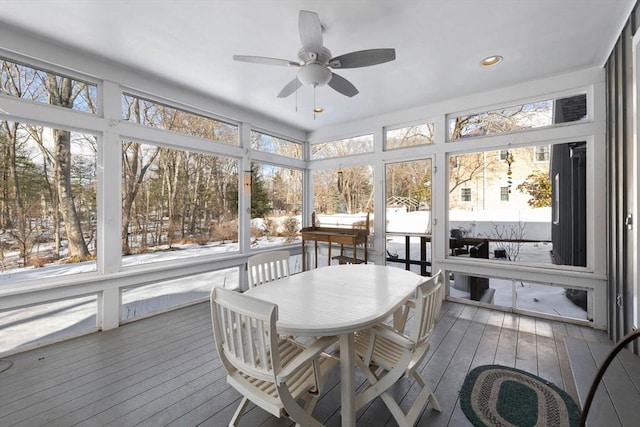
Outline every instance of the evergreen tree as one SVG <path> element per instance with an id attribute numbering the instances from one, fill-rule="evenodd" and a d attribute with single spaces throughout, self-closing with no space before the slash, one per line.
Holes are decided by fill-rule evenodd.
<path id="1" fill-rule="evenodd" d="M 252 168 L 251 205 L 251 218 L 263 218 L 272 211 L 271 202 L 267 189 L 265 187 L 265 183 L 261 174 L 258 166 L 254 165 Z"/>

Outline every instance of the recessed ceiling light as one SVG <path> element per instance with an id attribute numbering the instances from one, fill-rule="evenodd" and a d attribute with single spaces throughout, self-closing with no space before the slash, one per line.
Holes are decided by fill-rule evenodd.
<path id="1" fill-rule="evenodd" d="M 503 57 L 498 55 L 494 55 L 485 58 L 481 61 L 481 65 L 484 67 L 490 67 L 495 65 L 502 61 Z"/>
<path id="2" fill-rule="evenodd" d="M 319 114 L 324 112 L 324 108 L 320 107 L 317 107 L 313 109 L 313 111 L 315 114 Z"/>

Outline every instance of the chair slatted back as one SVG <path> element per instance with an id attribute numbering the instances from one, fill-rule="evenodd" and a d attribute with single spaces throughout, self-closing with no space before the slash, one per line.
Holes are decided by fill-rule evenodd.
<path id="1" fill-rule="evenodd" d="M 236 369 L 253 377 L 263 380 L 273 382 L 281 369 L 278 347 L 278 336 L 275 326 L 277 319 L 277 305 L 253 298 L 230 290 L 214 288 L 211 293 L 211 311 L 214 334 L 217 349 L 224 364 L 228 371 Z"/>
<path id="2" fill-rule="evenodd" d="M 249 258 L 247 264 L 249 284 L 250 288 L 282 278 L 290 275 L 289 260 L 290 255 L 288 251 L 272 251 L 255 255 Z"/>
<path id="3" fill-rule="evenodd" d="M 442 292 L 443 288 L 442 283 L 442 272 L 440 271 L 419 285 L 416 290 L 416 308 L 412 328 L 411 326 L 410 338 L 415 342 L 418 347 L 425 344 L 434 328 L 439 317 L 442 304 Z"/>

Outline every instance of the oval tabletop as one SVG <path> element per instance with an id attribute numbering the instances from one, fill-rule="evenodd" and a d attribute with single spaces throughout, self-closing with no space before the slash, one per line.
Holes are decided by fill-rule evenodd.
<path id="1" fill-rule="evenodd" d="M 278 317 L 277 328 L 279 333 L 300 336 L 318 336 L 335 335 L 353 332 L 372 326 L 384 320 L 404 303 L 408 299 L 413 297 L 417 286 L 424 278 L 412 272 L 393 267 L 365 264 L 346 264 L 323 267 L 306 271 L 247 290 L 246 295 L 278 304 Z"/>

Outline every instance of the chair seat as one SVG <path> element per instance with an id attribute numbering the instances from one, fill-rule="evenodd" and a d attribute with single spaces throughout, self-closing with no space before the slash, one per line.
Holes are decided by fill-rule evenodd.
<path id="1" fill-rule="evenodd" d="M 283 406 L 282 402 L 278 395 L 276 385 L 272 381 L 259 380 L 252 376 L 239 371 L 231 372 L 227 377 L 227 381 L 241 392 L 244 396 L 258 395 L 267 406 L 261 405 L 264 409 L 276 416 L 280 417 L 284 415 Z M 307 368 L 301 370 L 288 381 L 286 383 L 294 399 L 297 400 L 303 397 L 306 393 L 314 391 L 315 383 L 313 365 L 309 364 Z M 286 365 L 305 350 L 305 347 L 291 339 L 281 339 L 278 344 L 282 365 Z M 337 358 L 322 354 L 319 359 L 320 377 L 325 376 L 338 362 Z"/>
<path id="2" fill-rule="evenodd" d="M 376 365 L 386 369 L 389 369 L 396 366 L 401 357 L 404 356 L 406 350 L 384 337 L 378 336 L 376 342 L 371 359 Z M 372 330 L 369 329 L 357 332 L 354 336 L 354 347 L 356 354 L 361 356 L 366 354 L 371 340 Z"/>
<path id="3" fill-rule="evenodd" d="M 371 362 L 377 366 L 386 370 L 389 370 L 398 365 L 401 359 L 406 355 L 407 349 L 384 337 L 377 335 L 371 358 Z M 368 347 L 371 341 L 372 329 L 357 332 L 354 337 L 354 346 L 356 354 L 362 357 L 367 353 Z M 416 364 L 420 362 L 424 357 L 428 348 L 425 349 L 421 347 L 413 352 L 413 356 L 407 366 L 406 371 L 410 372 Z M 382 324 L 378 327 L 384 327 Z M 428 346 L 428 342 L 424 345 Z"/>

